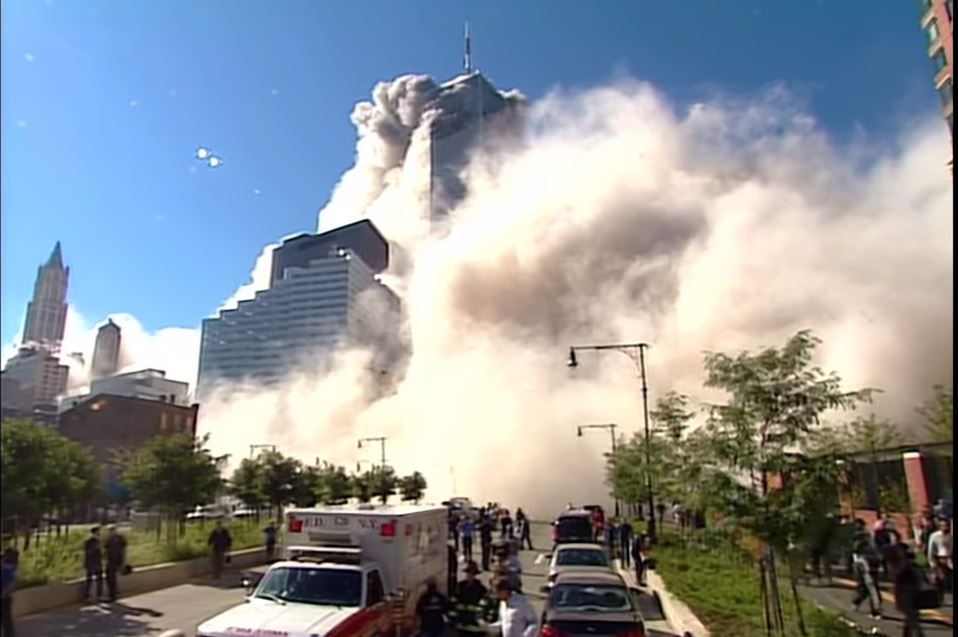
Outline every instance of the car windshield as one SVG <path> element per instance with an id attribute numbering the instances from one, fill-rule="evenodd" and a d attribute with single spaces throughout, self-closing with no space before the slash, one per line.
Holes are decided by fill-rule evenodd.
<path id="1" fill-rule="evenodd" d="M 556 566 L 609 566 L 607 558 L 601 550 L 583 549 L 567 549 L 558 551 L 556 562 Z"/>
<path id="2" fill-rule="evenodd" d="M 336 569 L 310 568 L 285 568 L 281 567 L 270 570 L 255 592 L 253 596 L 269 599 L 274 598 L 290 602 L 338 606 L 357 607 L 361 606 L 362 584 L 361 574 L 355 571 Z"/>
<path id="3" fill-rule="evenodd" d="M 582 535 L 589 536 L 591 533 L 591 523 L 587 518 L 581 517 L 568 517 L 566 518 L 561 518 L 558 523 L 558 530 L 561 535 Z"/>
<path id="4" fill-rule="evenodd" d="M 605 585 L 561 584 L 553 589 L 549 599 L 549 607 L 555 609 L 569 610 L 574 609 L 591 609 L 617 611 L 627 611 L 632 610 L 632 603 L 627 589 L 621 586 Z"/>

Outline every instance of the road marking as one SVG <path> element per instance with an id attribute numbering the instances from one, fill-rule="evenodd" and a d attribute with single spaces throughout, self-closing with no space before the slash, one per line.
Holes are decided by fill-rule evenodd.
<path id="1" fill-rule="evenodd" d="M 536 558 L 534 562 L 535 565 L 541 565 L 546 559 L 547 554 L 543 553 L 539 553 Z"/>

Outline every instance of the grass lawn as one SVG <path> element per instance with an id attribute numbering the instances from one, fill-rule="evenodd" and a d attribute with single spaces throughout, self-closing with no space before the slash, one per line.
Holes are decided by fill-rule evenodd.
<path id="1" fill-rule="evenodd" d="M 18 571 L 18 584 L 20 588 L 70 580 L 83 576 L 83 544 L 89 535 L 90 524 L 81 528 L 71 528 L 70 533 L 58 537 L 52 534 L 43 534 L 38 545 L 32 542 L 29 550 L 20 550 L 20 563 Z M 121 531 L 127 539 L 127 560 L 134 569 L 153 564 L 191 559 L 208 555 L 207 539 L 214 526 L 214 522 L 187 522 L 185 534 L 172 544 L 166 542 L 165 529 L 158 542 L 154 532 L 131 531 Z M 233 551 L 263 545 L 264 539 L 262 531 L 268 522 L 251 520 L 236 520 L 226 524 L 233 538 Z"/>
<path id="2" fill-rule="evenodd" d="M 666 528 L 659 543 L 652 550 L 652 555 L 656 560 L 656 570 L 664 580 L 668 589 L 691 608 L 713 635 L 734 635 L 738 637 L 764 637 L 764 623 L 757 568 L 747 553 L 735 546 L 721 545 L 715 541 L 685 547 L 680 539 Z M 840 622 L 836 616 L 822 610 L 803 598 L 802 608 L 809 637 L 855 637 L 856 632 Z M 796 615 L 786 571 L 779 569 L 779 583 L 786 626 L 794 637 L 800 635 L 795 619 Z"/>

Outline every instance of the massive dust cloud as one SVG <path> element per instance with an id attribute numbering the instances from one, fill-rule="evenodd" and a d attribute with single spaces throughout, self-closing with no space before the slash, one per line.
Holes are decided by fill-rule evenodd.
<path id="1" fill-rule="evenodd" d="M 915 407 L 936 383 L 952 383 L 952 196 L 946 168 L 947 136 L 936 116 L 906 123 L 897 139 L 882 147 L 842 147 L 831 142 L 812 117 L 780 86 L 740 101 L 715 100 L 680 110 L 648 85 L 634 80 L 577 92 L 557 91 L 523 108 L 525 131 L 521 148 L 483 144 L 461 177 L 469 193 L 451 212 L 447 233 L 428 231 L 428 122 L 434 116 L 423 97 L 435 85 L 427 77 L 409 76 L 377 87 L 373 101 L 357 106 L 352 116 L 359 133 L 356 164 L 343 178 L 318 220 L 321 230 L 369 217 L 407 260 L 386 279 L 403 296 L 412 357 L 391 393 L 380 398 L 367 368 L 370 353 L 355 349 L 340 354 L 330 370 L 301 370 L 279 389 L 231 388 L 203 405 L 201 423 L 216 451 L 246 457 L 247 444 L 269 442 L 307 461 L 319 458 L 353 467 L 358 457 L 375 462 L 379 449 L 356 450 L 358 437 L 387 436 L 387 459 L 400 472 L 423 470 L 435 500 L 459 492 L 481 500 L 495 499 L 545 515 L 567 502 L 601 499 L 603 437 L 576 439 L 576 424 L 616 421 L 627 435 L 639 428 L 641 407 L 634 367 L 621 355 L 584 356 L 574 373 L 563 364 L 570 344 L 648 341 L 651 399 L 673 388 L 703 401 L 701 353 L 775 346 L 799 329 L 809 328 L 825 340 L 819 364 L 842 375 L 847 387 L 878 387 L 884 391 L 870 409 L 915 428 Z"/>
<path id="2" fill-rule="evenodd" d="M 757 95 L 678 106 L 647 84 L 632 79 L 583 91 L 556 91 L 532 103 L 512 92 L 506 98 L 524 129 L 507 144 L 490 129 L 459 176 L 467 196 L 452 206 L 443 232 L 430 232 L 429 125 L 444 112 L 429 100 L 437 84 L 426 76 L 408 76 L 376 86 L 372 101 L 358 104 L 351 117 L 359 132 L 355 161 L 318 217 L 321 231 L 369 217 L 391 242 L 393 264 L 383 278 L 403 299 L 410 355 L 402 367 L 383 376 L 370 372 L 372 352 L 355 347 L 293 375 L 271 391 L 253 384 L 228 387 L 202 403 L 198 425 L 216 454 L 230 453 L 233 465 L 249 455 L 249 445 L 268 443 L 311 464 L 318 458 L 355 468 L 357 461 L 378 462 L 379 447 L 356 449 L 359 437 L 387 436 L 387 458 L 400 474 L 420 469 L 429 480 L 431 501 L 462 494 L 548 515 L 569 501 L 604 500 L 602 456 L 609 442 L 604 436 L 575 437 L 578 424 L 616 422 L 627 436 L 641 428 L 640 392 L 633 364 L 617 353 L 583 354 L 575 371 L 564 366 L 570 344 L 647 341 L 651 401 L 673 388 L 704 402 L 702 353 L 777 346 L 797 330 L 808 327 L 824 340 L 819 365 L 842 375 L 846 386 L 883 389 L 870 410 L 916 430 L 915 406 L 929 395 L 932 384 L 952 385 L 952 190 L 945 162 L 949 155 L 947 132 L 936 114 L 902 123 L 897 138 L 879 143 L 835 144 L 788 89 L 776 86 Z M 170 378 L 195 381 L 199 330 L 171 328 L 150 335 L 131 316 L 113 315 L 123 329 L 125 368 L 165 368 Z M 231 306 L 268 285 L 271 243 L 257 261 L 250 280 L 223 305 Z M 95 329 L 74 317 L 63 351 L 91 350 Z"/>

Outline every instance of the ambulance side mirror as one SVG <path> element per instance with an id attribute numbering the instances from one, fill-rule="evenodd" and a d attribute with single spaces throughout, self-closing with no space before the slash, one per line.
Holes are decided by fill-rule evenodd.
<path id="1" fill-rule="evenodd" d="M 251 596 L 253 592 L 254 588 L 251 579 L 247 577 L 248 578 L 243 578 L 242 583 L 246 596 Z"/>

